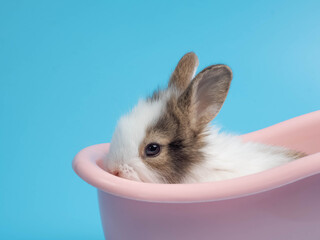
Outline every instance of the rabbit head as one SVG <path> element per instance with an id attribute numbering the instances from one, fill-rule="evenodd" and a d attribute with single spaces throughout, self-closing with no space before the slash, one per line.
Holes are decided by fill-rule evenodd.
<path id="1" fill-rule="evenodd" d="M 172 74 L 166 89 L 155 91 L 152 96 L 144 100 L 139 101 L 130 113 L 122 117 L 119 121 L 111 141 L 109 152 L 104 161 L 104 166 L 107 171 L 124 178 L 138 181 L 160 183 L 181 183 L 186 181 L 196 165 L 201 164 L 205 157 L 202 150 L 206 145 L 205 139 L 210 121 L 218 114 L 226 98 L 232 78 L 231 69 L 225 65 L 213 65 L 206 68 L 194 77 L 198 63 L 198 57 L 191 51 L 183 56 Z"/>

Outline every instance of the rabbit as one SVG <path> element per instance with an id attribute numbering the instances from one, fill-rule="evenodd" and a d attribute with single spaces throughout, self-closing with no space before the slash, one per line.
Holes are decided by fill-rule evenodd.
<path id="1" fill-rule="evenodd" d="M 208 125 L 219 112 L 227 96 L 232 78 L 232 70 L 227 66 L 222 64 L 209 66 L 194 76 L 199 63 L 195 53 L 191 52 L 184 55 L 180 60 L 170 78 L 167 88 L 157 90 L 150 97 L 139 101 L 130 113 L 120 118 L 111 141 L 109 151 L 103 160 L 105 170 L 117 176 L 131 180 L 152 183 L 191 183 L 219 181 L 256 173 L 287 163 L 304 155 L 305 154 L 279 146 L 272 146 L 254 142 L 243 142 L 239 136 L 221 133 L 217 127 Z"/>

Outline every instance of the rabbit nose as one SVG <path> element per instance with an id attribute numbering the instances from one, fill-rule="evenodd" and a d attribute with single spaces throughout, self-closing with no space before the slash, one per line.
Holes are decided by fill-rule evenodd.
<path id="1" fill-rule="evenodd" d="M 113 175 L 118 176 L 120 175 L 120 172 L 117 170 L 115 170 L 111 172 Z"/>
<path id="2" fill-rule="evenodd" d="M 108 166 L 106 166 L 105 169 L 107 172 L 113 175 L 118 176 L 120 175 L 120 171 L 117 169 L 113 169 Z"/>

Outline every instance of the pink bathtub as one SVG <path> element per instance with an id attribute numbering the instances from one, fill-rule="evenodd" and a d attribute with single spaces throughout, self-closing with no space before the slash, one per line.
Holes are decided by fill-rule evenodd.
<path id="1" fill-rule="evenodd" d="M 218 182 L 193 184 L 154 184 L 135 182 L 113 176 L 101 169 L 101 159 L 108 151 L 109 144 L 101 144 L 88 147 L 79 152 L 73 162 L 73 167 L 76 173 L 84 180 L 98 189 L 98 194 L 102 224 L 106 239 L 113 240 L 234 240 L 320 240 L 320 110 L 275 125 L 261 130 L 244 135 L 242 139 L 284 146 L 306 152 L 308 156 L 290 163 L 261 173 L 230 180 Z"/>

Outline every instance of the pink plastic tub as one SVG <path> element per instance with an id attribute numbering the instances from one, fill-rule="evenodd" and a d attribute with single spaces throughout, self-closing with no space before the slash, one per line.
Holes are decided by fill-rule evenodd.
<path id="1" fill-rule="evenodd" d="M 243 136 L 243 139 L 253 141 L 285 146 L 305 152 L 309 155 L 296 161 L 261 173 L 230 180 L 218 182 L 193 184 L 154 184 L 135 182 L 113 176 L 101 169 L 101 159 L 108 151 L 109 144 L 95 145 L 84 149 L 78 153 L 73 162 L 73 167 L 76 173 L 84 180 L 98 189 L 98 194 L 102 224 L 106 239 L 111 240 L 206 240 L 234 240 L 320 240 L 320 111 L 316 111 Z"/>

